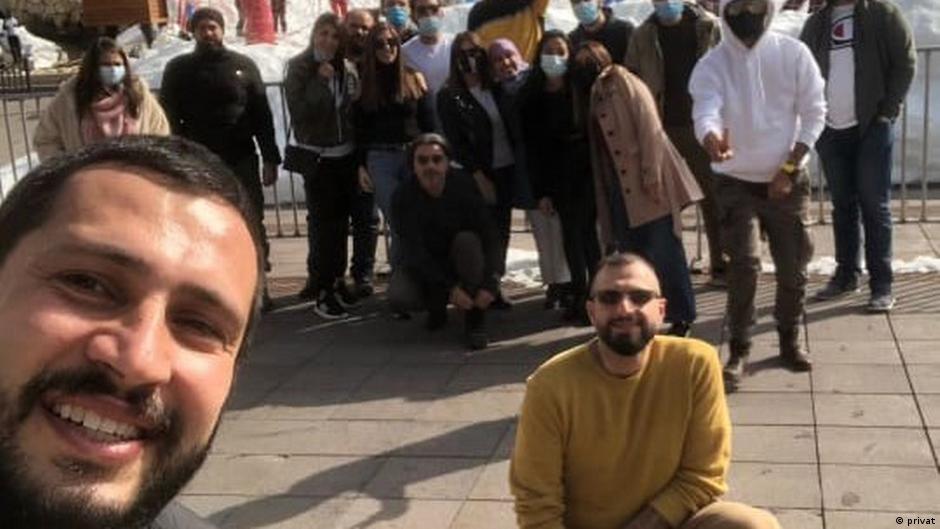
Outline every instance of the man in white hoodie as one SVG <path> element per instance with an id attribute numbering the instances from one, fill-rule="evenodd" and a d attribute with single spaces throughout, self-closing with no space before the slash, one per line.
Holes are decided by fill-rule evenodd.
<path id="1" fill-rule="evenodd" d="M 804 306 L 807 264 L 814 248 L 804 221 L 809 204 L 810 184 L 804 167 L 807 154 L 825 126 L 826 105 L 822 75 L 809 49 L 799 40 L 768 30 L 776 9 L 773 0 L 721 0 L 722 42 L 699 61 L 690 80 L 696 136 L 709 153 L 716 176 L 716 195 L 721 203 L 723 238 L 730 258 L 728 306 L 730 334 L 730 355 L 724 374 L 729 390 L 735 389 L 742 376 L 751 345 L 750 333 L 755 317 L 754 301 L 760 265 L 759 224 L 766 231 L 777 274 L 775 316 L 779 337 L 780 355 L 785 365 L 795 371 L 810 371 L 812 364 L 800 343 L 799 322 Z"/>

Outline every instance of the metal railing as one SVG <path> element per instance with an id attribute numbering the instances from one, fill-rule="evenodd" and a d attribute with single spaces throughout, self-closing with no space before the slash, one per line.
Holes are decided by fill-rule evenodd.
<path id="1" fill-rule="evenodd" d="M 898 222 L 928 222 L 940 220 L 940 213 L 932 218 L 928 211 L 931 169 L 930 144 L 932 136 L 931 113 L 933 107 L 931 74 L 937 70 L 932 64 L 935 55 L 940 55 L 940 46 L 918 48 L 918 73 L 914 82 L 921 90 L 919 97 L 908 100 L 904 106 L 900 121 L 900 145 L 895 145 L 897 184 L 894 202 Z M 0 92 L 0 109 L 5 136 L 0 153 L 0 201 L 11 186 L 39 162 L 31 147 L 32 137 L 39 115 L 54 95 L 55 88 L 33 86 L 29 90 Z M 304 185 L 295 173 L 283 172 L 278 184 L 266 192 L 266 211 L 273 216 L 272 235 L 278 237 L 297 237 L 302 235 L 302 211 L 306 205 L 296 186 Z M 269 83 L 267 89 L 275 120 L 279 124 L 277 133 L 280 146 L 285 144 L 289 118 L 282 85 L 278 83 Z M 829 203 L 825 183 L 818 161 L 814 159 L 810 166 L 814 192 L 814 222 L 826 223 Z M 701 214 L 695 214 L 697 257 L 701 258 L 703 243 Z M 940 159 L 932 173 L 940 189 Z M 913 138 L 909 133 L 910 127 L 918 127 L 921 136 Z M 911 175 L 917 173 L 919 178 L 912 179 Z M 916 110 L 916 120 L 911 114 Z"/>

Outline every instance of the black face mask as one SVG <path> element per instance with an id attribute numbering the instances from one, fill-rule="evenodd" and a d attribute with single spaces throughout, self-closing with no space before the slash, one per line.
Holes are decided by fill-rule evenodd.
<path id="1" fill-rule="evenodd" d="M 598 65 L 593 63 L 587 63 L 585 64 L 577 65 L 571 73 L 572 82 L 582 91 L 585 92 L 589 91 L 600 73 L 600 69 Z"/>
<path id="2" fill-rule="evenodd" d="M 725 20 L 732 31 L 740 40 L 747 42 L 751 41 L 755 42 L 766 30 L 766 26 L 765 21 L 767 16 L 766 13 L 762 14 L 754 14 L 746 12 L 735 16 L 725 16 Z"/>
<path id="3" fill-rule="evenodd" d="M 469 74 L 480 74 L 483 68 L 484 62 L 486 59 L 485 53 L 481 50 L 474 50 L 463 52 L 458 56 L 458 66 L 461 72 Z"/>

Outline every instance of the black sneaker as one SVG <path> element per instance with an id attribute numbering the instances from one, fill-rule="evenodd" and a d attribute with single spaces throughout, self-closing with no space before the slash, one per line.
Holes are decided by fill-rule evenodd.
<path id="1" fill-rule="evenodd" d="M 368 281 L 356 281 L 353 294 L 359 299 L 367 298 L 373 295 L 374 291 L 373 285 Z"/>
<path id="2" fill-rule="evenodd" d="M 466 312 L 465 317 L 465 334 L 468 347 L 473 350 L 479 350 L 488 347 L 488 338 L 485 328 L 485 315 L 482 309 L 475 308 Z"/>
<path id="3" fill-rule="evenodd" d="M 729 358 L 723 370 L 723 379 L 725 384 L 726 392 L 730 393 L 737 390 L 744 375 L 747 359 L 747 355 L 738 355 L 732 354 Z"/>
<path id="4" fill-rule="evenodd" d="M 330 291 L 322 291 L 312 310 L 319 316 L 328 320 L 334 320 L 348 317 L 349 315 L 337 299 L 336 295 Z"/>
<path id="5" fill-rule="evenodd" d="M 303 288 L 298 294 L 298 298 L 302 301 L 312 301 L 317 299 L 319 291 L 317 287 L 314 282 L 308 281 Z"/>
<path id="6" fill-rule="evenodd" d="M 839 278 L 833 277 L 828 282 L 825 287 L 818 291 L 814 295 L 814 299 L 818 301 L 832 300 L 848 294 L 859 292 L 859 286 L 857 280 L 846 281 Z"/>
<path id="7" fill-rule="evenodd" d="M 337 282 L 335 288 L 336 296 L 338 300 L 344 307 L 348 308 L 357 305 L 359 301 L 355 294 L 350 290 L 344 279 Z"/>

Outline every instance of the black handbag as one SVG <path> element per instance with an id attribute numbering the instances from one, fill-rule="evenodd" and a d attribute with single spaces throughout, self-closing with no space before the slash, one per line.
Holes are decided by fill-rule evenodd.
<path id="1" fill-rule="evenodd" d="M 285 154 L 282 166 L 286 170 L 290 172 L 306 175 L 314 172 L 318 164 L 320 156 L 317 152 L 305 146 L 293 144 L 288 144 L 285 150 Z"/>

